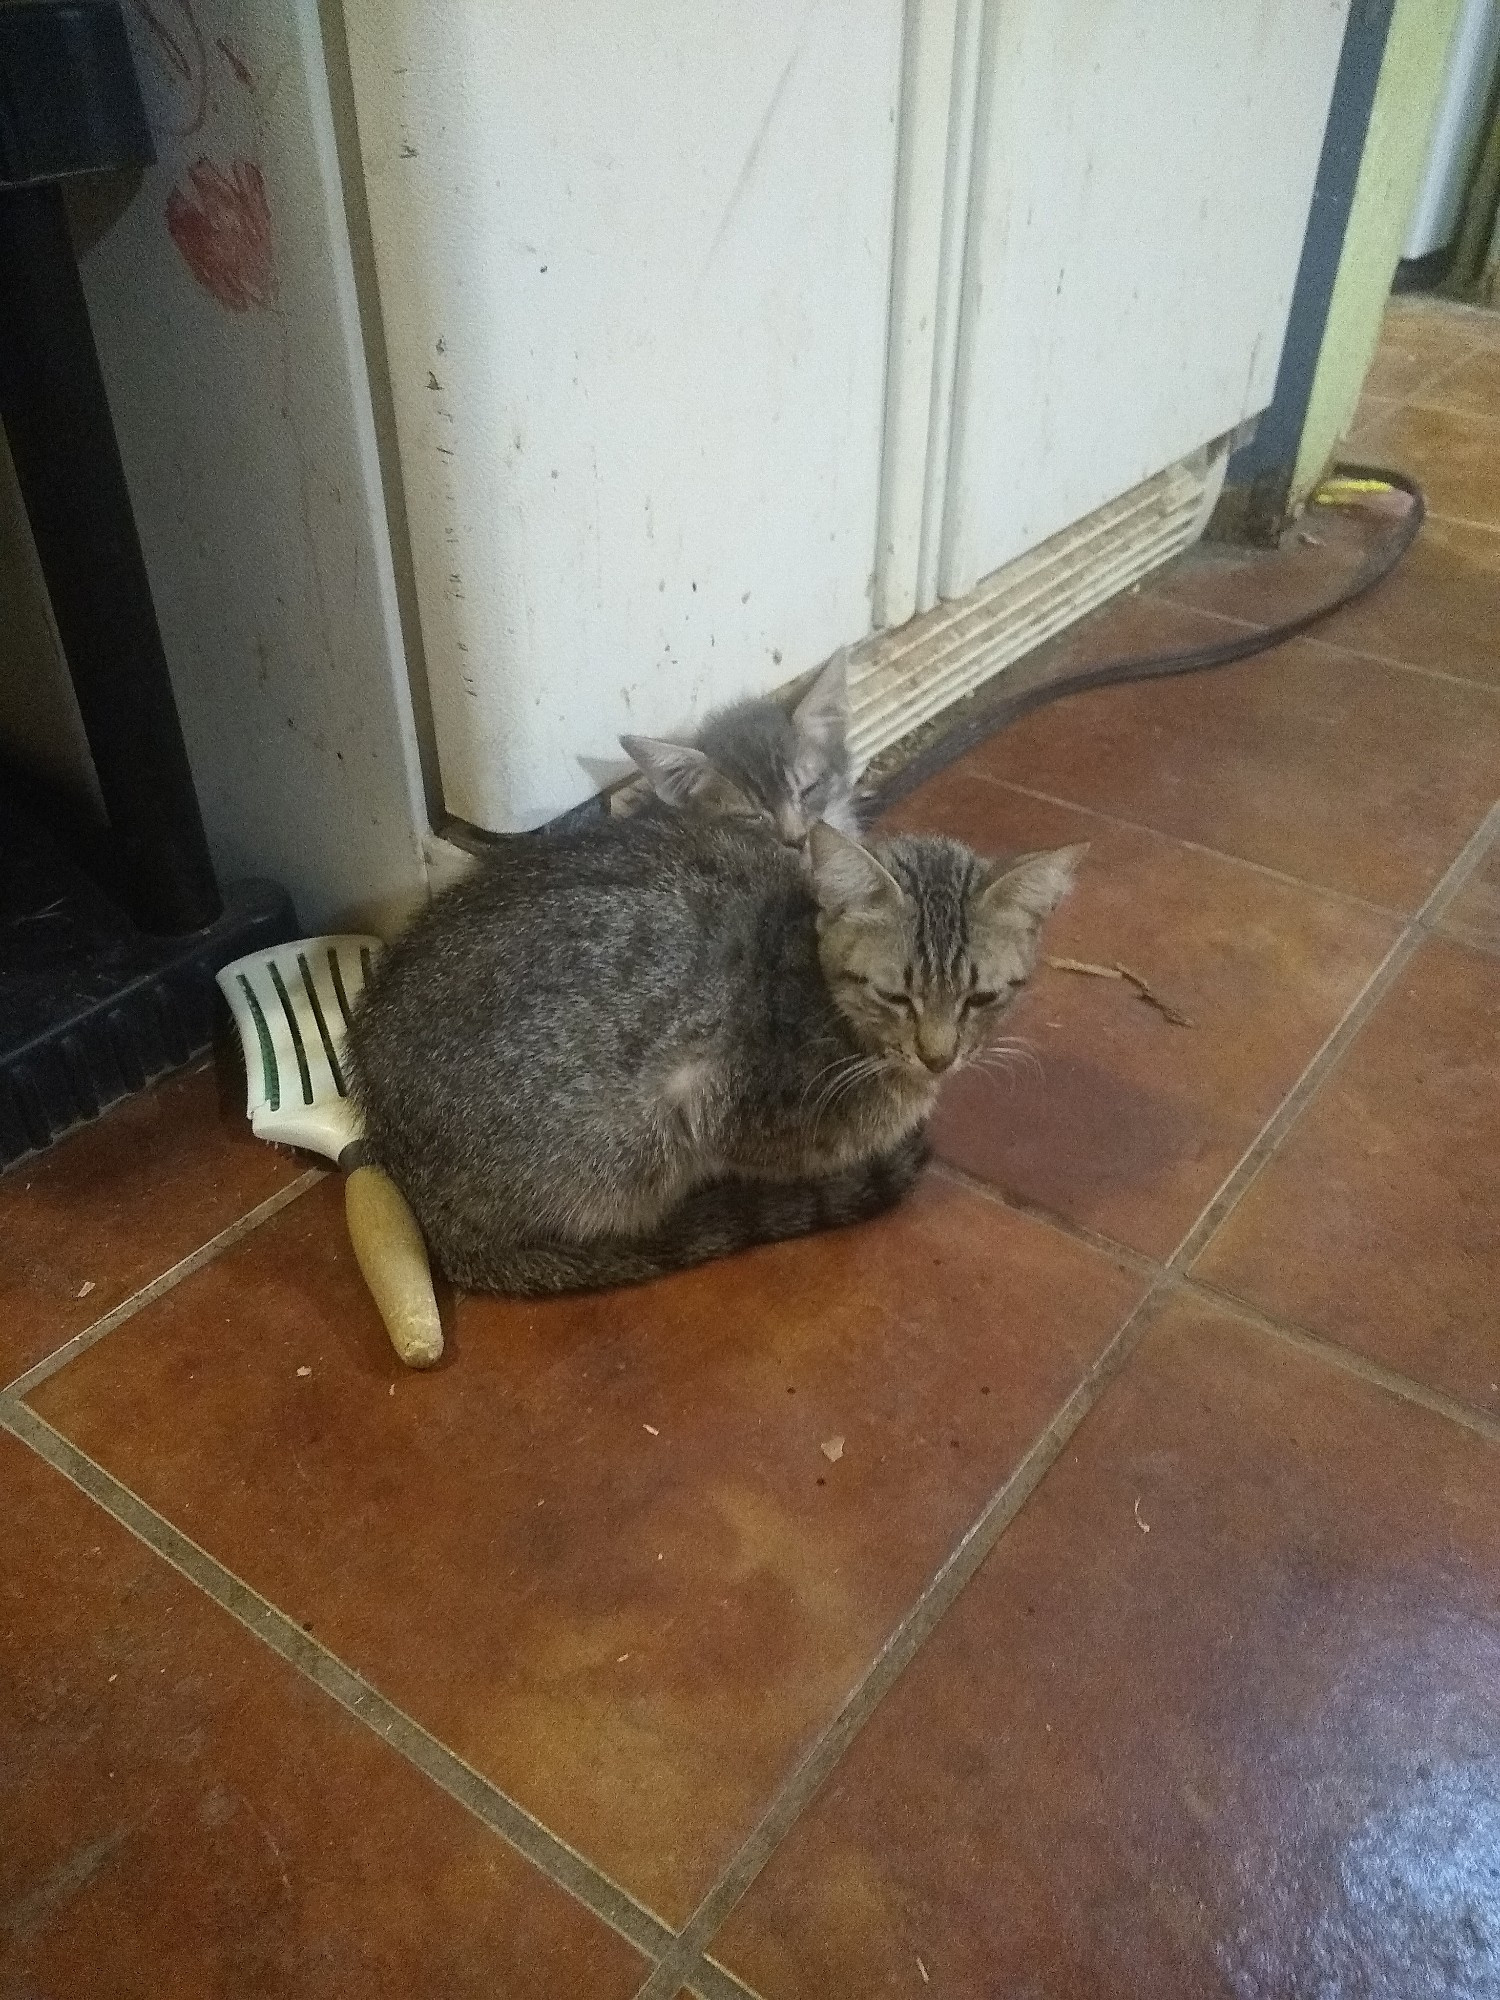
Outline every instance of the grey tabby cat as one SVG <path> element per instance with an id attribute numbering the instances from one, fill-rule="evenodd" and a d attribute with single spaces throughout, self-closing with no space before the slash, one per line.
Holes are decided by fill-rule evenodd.
<path id="1" fill-rule="evenodd" d="M 634 734 L 620 737 L 621 745 L 640 767 L 646 783 L 662 803 L 770 824 L 787 845 L 802 846 L 812 824 L 820 819 L 851 836 L 859 832 L 851 802 L 857 777 L 847 750 L 849 710 L 845 653 L 838 652 L 790 712 L 772 697 L 748 699 L 710 714 L 690 746 Z M 622 798 L 614 810 L 631 809 L 635 801 Z"/>
<path id="2" fill-rule="evenodd" d="M 523 1295 L 635 1282 L 746 1247 L 872 1216 L 902 1196 L 925 1157 L 922 1133 L 944 1072 L 978 1053 L 1033 967 L 1040 924 L 1069 886 L 1080 848 L 990 866 L 951 840 L 900 836 L 866 849 L 822 824 L 812 828 L 809 862 L 753 824 L 691 813 L 657 813 L 509 845 L 480 872 L 441 897 L 384 956 L 355 1013 L 348 1047 L 369 1150 L 404 1190 L 440 1267 L 460 1285 Z"/>

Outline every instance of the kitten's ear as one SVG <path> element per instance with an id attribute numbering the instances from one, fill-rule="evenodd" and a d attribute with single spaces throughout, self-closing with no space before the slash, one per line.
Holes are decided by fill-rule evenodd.
<path id="1" fill-rule="evenodd" d="M 899 884 L 865 847 L 832 829 L 826 822 L 818 821 L 809 830 L 809 847 L 813 887 L 822 910 L 831 914 L 858 908 L 869 908 L 899 904 L 902 894 Z"/>
<path id="2" fill-rule="evenodd" d="M 822 669 L 807 692 L 793 709 L 791 718 L 798 737 L 821 748 L 841 746 L 848 727 L 849 709 L 847 682 L 847 649 L 841 648 Z"/>
<path id="3" fill-rule="evenodd" d="M 1039 922 L 1048 917 L 1071 888 L 1075 873 L 1087 851 L 1086 843 L 997 863 L 991 869 L 975 900 L 985 914 L 997 914 L 1004 908 L 1016 908 Z"/>
<path id="4" fill-rule="evenodd" d="M 717 775 L 705 754 L 694 748 L 648 737 L 624 735 L 618 741 L 643 772 L 655 793 L 667 804 L 680 807 L 710 789 Z"/>

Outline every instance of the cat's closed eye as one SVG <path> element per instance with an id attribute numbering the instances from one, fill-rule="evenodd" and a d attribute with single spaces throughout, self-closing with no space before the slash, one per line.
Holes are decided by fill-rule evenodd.
<path id="1" fill-rule="evenodd" d="M 870 990 L 874 993 L 875 997 L 888 1005 L 906 1008 L 915 1014 L 916 1004 L 909 992 L 886 989 L 872 985 Z"/>

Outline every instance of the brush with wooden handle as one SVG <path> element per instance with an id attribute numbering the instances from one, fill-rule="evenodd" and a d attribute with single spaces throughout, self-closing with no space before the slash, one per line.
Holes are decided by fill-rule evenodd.
<path id="1" fill-rule="evenodd" d="M 348 1097 L 344 1046 L 351 1008 L 371 972 L 381 941 L 368 935 L 335 935 L 309 938 L 245 956 L 221 969 L 216 979 L 231 1008 L 244 1050 L 248 1087 L 247 1113 L 256 1136 L 309 1149 L 335 1162 L 346 1175 L 346 1219 L 356 1260 L 400 1359 L 409 1367 L 430 1367 L 442 1356 L 443 1339 L 425 1243 L 409 1206 L 389 1175 L 365 1158 L 357 1110 Z"/>

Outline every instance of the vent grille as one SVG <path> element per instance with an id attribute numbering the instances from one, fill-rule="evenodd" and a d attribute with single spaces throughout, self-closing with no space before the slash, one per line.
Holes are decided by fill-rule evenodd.
<path id="1" fill-rule="evenodd" d="M 858 763 L 865 762 L 1189 546 L 1198 533 L 1208 492 L 1208 472 L 1188 464 L 1173 466 L 991 574 L 964 598 L 940 605 L 891 632 L 878 634 L 850 654 L 851 749 Z"/>

